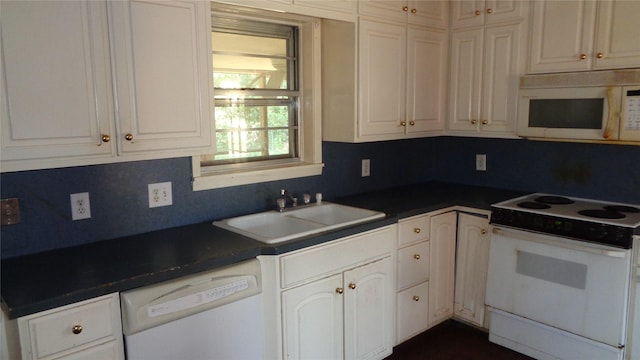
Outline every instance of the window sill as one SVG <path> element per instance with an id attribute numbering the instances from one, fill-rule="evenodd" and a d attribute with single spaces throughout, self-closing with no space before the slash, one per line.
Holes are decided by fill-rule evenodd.
<path id="1" fill-rule="evenodd" d="M 322 174 L 323 163 L 316 164 L 312 163 L 289 164 L 251 170 L 246 170 L 239 172 L 227 172 L 200 174 L 196 174 L 199 170 L 199 164 L 197 170 L 194 162 L 194 176 L 192 185 L 193 191 L 197 191 L 235 186 L 257 183 L 280 180 L 320 175 Z M 199 161 L 199 157 L 194 157 L 195 161 Z"/>

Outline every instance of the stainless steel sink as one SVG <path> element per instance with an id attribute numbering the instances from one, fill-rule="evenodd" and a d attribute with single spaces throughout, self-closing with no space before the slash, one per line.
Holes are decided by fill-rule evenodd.
<path id="1" fill-rule="evenodd" d="M 281 212 L 275 211 L 270 211 L 231 218 L 213 222 L 215 226 L 235 232 L 268 244 L 278 243 L 325 231 L 344 227 L 385 217 L 385 213 L 327 202 L 322 203 L 307 205 Z"/>

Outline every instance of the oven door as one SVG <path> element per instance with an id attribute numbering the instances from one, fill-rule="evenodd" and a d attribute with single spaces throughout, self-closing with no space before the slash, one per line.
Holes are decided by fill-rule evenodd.
<path id="1" fill-rule="evenodd" d="M 488 306 L 616 347 L 624 346 L 631 251 L 507 228 L 495 227 L 491 241 L 486 300 Z"/>

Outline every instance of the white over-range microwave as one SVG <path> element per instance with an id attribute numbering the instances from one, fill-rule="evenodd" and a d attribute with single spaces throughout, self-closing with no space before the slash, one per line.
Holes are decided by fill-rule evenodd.
<path id="1" fill-rule="evenodd" d="M 520 80 L 518 111 L 517 134 L 523 137 L 552 139 L 621 141 L 640 142 L 640 69 L 623 70 L 523 76 Z"/>

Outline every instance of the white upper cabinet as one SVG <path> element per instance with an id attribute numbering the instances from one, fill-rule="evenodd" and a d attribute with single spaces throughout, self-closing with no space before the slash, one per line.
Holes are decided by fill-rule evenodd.
<path id="1" fill-rule="evenodd" d="M 0 1 L 2 47 L 0 84 L 2 105 L 0 112 L 2 127 L 2 171 L 18 170 L 22 167 L 33 168 L 46 167 L 46 163 L 59 158 L 111 157 L 114 153 L 114 146 L 110 139 L 114 136 L 113 109 L 109 63 L 109 40 L 107 30 L 106 3 L 102 1 L 81 2 L 77 1 Z"/>
<path id="2" fill-rule="evenodd" d="M 640 42 L 637 38 L 637 20 L 640 16 L 640 1 L 608 0 L 595 1 L 589 0 L 573 0 L 571 1 L 534 1 L 532 7 L 531 52 L 529 68 L 530 73 L 577 71 L 634 67 L 640 66 Z"/>
<path id="3" fill-rule="evenodd" d="M 2 108 L 0 112 L 2 127 L 2 171 L 13 171 L 192 155 L 209 150 L 211 141 L 210 126 L 210 17 L 207 3 L 199 1 L 77 1 L 2 1 L 0 11 L 2 18 Z"/>
<path id="4" fill-rule="evenodd" d="M 451 33 L 451 68 L 449 102 L 449 130 L 455 133 L 463 133 L 468 135 L 513 136 L 517 109 L 517 99 L 518 81 L 522 66 L 521 41 L 523 24 L 515 24 L 457 30 Z"/>
<path id="5" fill-rule="evenodd" d="M 523 20 L 526 3 L 521 0 L 454 0 L 451 3 L 451 27 L 454 28 L 475 26 L 479 26 L 487 24 L 493 24 L 510 21 L 518 21 Z"/>
<path id="6" fill-rule="evenodd" d="M 211 53 L 210 28 L 210 19 L 207 2 L 198 1 L 143 1 L 132 0 L 110 2 L 116 89 L 118 108 L 118 149 L 123 153 L 164 150 L 179 150 L 208 147 L 211 143 L 210 96 L 210 70 L 208 58 Z"/>
<path id="7" fill-rule="evenodd" d="M 446 29 L 448 22 L 448 1 L 432 0 L 428 1 L 420 0 L 361 0 L 357 3 L 359 7 L 358 11 L 360 15 L 370 16 L 382 18 L 389 20 L 394 20 L 405 23 Z"/>
<path id="8" fill-rule="evenodd" d="M 443 30 L 360 17 L 357 31 L 352 24 L 327 21 L 323 22 L 323 139 L 330 141 L 361 142 L 400 139 L 433 135 L 444 128 L 446 105 L 447 47 L 447 32 Z M 348 35 L 357 32 L 357 37 Z"/>

